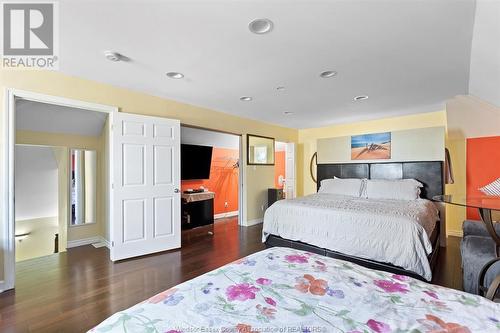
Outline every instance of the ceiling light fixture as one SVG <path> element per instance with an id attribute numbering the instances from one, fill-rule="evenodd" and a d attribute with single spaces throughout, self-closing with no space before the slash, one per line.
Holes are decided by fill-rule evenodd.
<path id="1" fill-rule="evenodd" d="M 290 111 L 286 111 L 282 113 L 285 114 L 283 115 L 289 116 L 294 114 L 295 113 Z"/>
<path id="2" fill-rule="evenodd" d="M 165 74 L 170 78 L 175 79 L 180 79 L 184 78 L 184 75 L 182 73 L 176 72 L 169 72 Z"/>
<path id="3" fill-rule="evenodd" d="M 106 58 L 107 59 L 111 61 L 116 62 L 120 61 L 124 58 L 123 57 L 120 53 L 111 51 L 105 51 L 104 54 Z"/>
<path id="4" fill-rule="evenodd" d="M 243 101 L 252 101 L 253 99 L 252 97 L 248 96 L 247 96 L 240 97 L 240 100 Z"/>
<path id="5" fill-rule="evenodd" d="M 250 22 L 249 25 L 249 29 L 252 33 L 259 34 L 265 34 L 270 32 L 273 28 L 273 23 L 271 20 L 264 18 L 259 18 L 261 19 L 256 19 Z"/>
<path id="6" fill-rule="evenodd" d="M 284 91 L 285 89 L 285 87 L 283 86 L 279 86 L 275 89 L 278 91 Z"/>
<path id="7" fill-rule="evenodd" d="M 355 99 L 352 100 L 356 101 L 359 101 L 368 99 L 368 96 L 364 95 L 360 95 L 353 98 Z"/>
<path id="8" fill-rule="evenodd" d="M 325 71 L 321 73 L 320 72 L 320 77 L 323 78 L 329 78 L 333 77 L 337 75 L 337 72 L 335 71 Z"/>

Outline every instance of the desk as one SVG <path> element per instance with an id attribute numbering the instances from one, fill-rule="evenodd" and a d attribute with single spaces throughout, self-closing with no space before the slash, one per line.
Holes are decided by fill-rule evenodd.
<path id="1" fill-rule="evenodd" d="M 185 230 L 208 225 L 213 225 L 214 221 L 214 201 L 215 193 L 211 192 L 202 192 L 198 193 L 182 193 L 181 197 L 182 201 L 182 229 Z"/>

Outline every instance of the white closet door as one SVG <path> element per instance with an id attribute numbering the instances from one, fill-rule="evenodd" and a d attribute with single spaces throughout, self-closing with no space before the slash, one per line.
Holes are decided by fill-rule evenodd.
<path id="1" fill-rule="evenodd" d="M 295 198 L 296 196 L 296 143 L 286 143 L 285 160 L 285 194 L 287 199 Z"/>
<path id="2" fill-rule="evenodd" d="M 113 219 L 111 223 L 111 232 L 112 238 L 111 257 L 113 261 L 181 247 L 180 192 L 180 124 L 178 120 L 129 114 L 119 112 L 114 114 L 113 142 L 111 163 L 113 168 L 112 202 L 113 206 Z"/>

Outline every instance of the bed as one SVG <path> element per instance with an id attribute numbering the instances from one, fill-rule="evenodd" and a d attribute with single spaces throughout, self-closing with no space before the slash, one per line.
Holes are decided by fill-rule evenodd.
<path id="1" fill-rule="evenodd" d="M 351 261 L 368 267 L 406 275 L 428 281 L 432 280 L 432 271 L 437 261 L 441 228 L 437 208 L 430 198 L 443 193 L 443 175 L 442 162 L 425 162 L 371 163 L 337 164 L 318 164 L 318 187 L 322 180 L 336 177 L 343 178 L 376 179 L 415 179 L 422 183 L 421 198 L 413 202 L 398 200 L 377 200 L 316 194 L 297 199 L 278 202 L 266 210 L 263 227 L 263 241 L 268 247 L 283 246 L 301 249 L 332 257 Z"/>
<path id="2" fill-rule="evenodd" d="M 244 333 L 267 332 L 478 332 L 491 332 L 500 330 L 500 305 L 475 295 L 470 295 L 463 292 L 433 285 L 405 276 L 373 270 L 348 262 L 294 249 L 274 247 L 254 254 L 188 281 L 154 296 L 143 302 L 113 315 L 97 326 L 90 332 L 164 332 L 168 333 L 191 332 L 235 332 Z"/>

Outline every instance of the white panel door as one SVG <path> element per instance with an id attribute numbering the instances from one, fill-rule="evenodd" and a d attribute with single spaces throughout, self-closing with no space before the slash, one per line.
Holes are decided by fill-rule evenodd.
<path id="1" fill-rule="evenodd" d="M 296 143 L 286 143 L 285 160 L 285 195 L 287 199 L 295 198 L 296 196 Z"/>
<path id="2" fill-rule="evenodd" d="M 113 171 L 113 219 L 111 223 L 111 260 L 118 260 L 177 248 L 181 246 L 180 195 L 180 124 L 178 120 L 129 114 L 118 112 L 114 114 L 113 137 L 113 156 L 111 160 Z"/>

